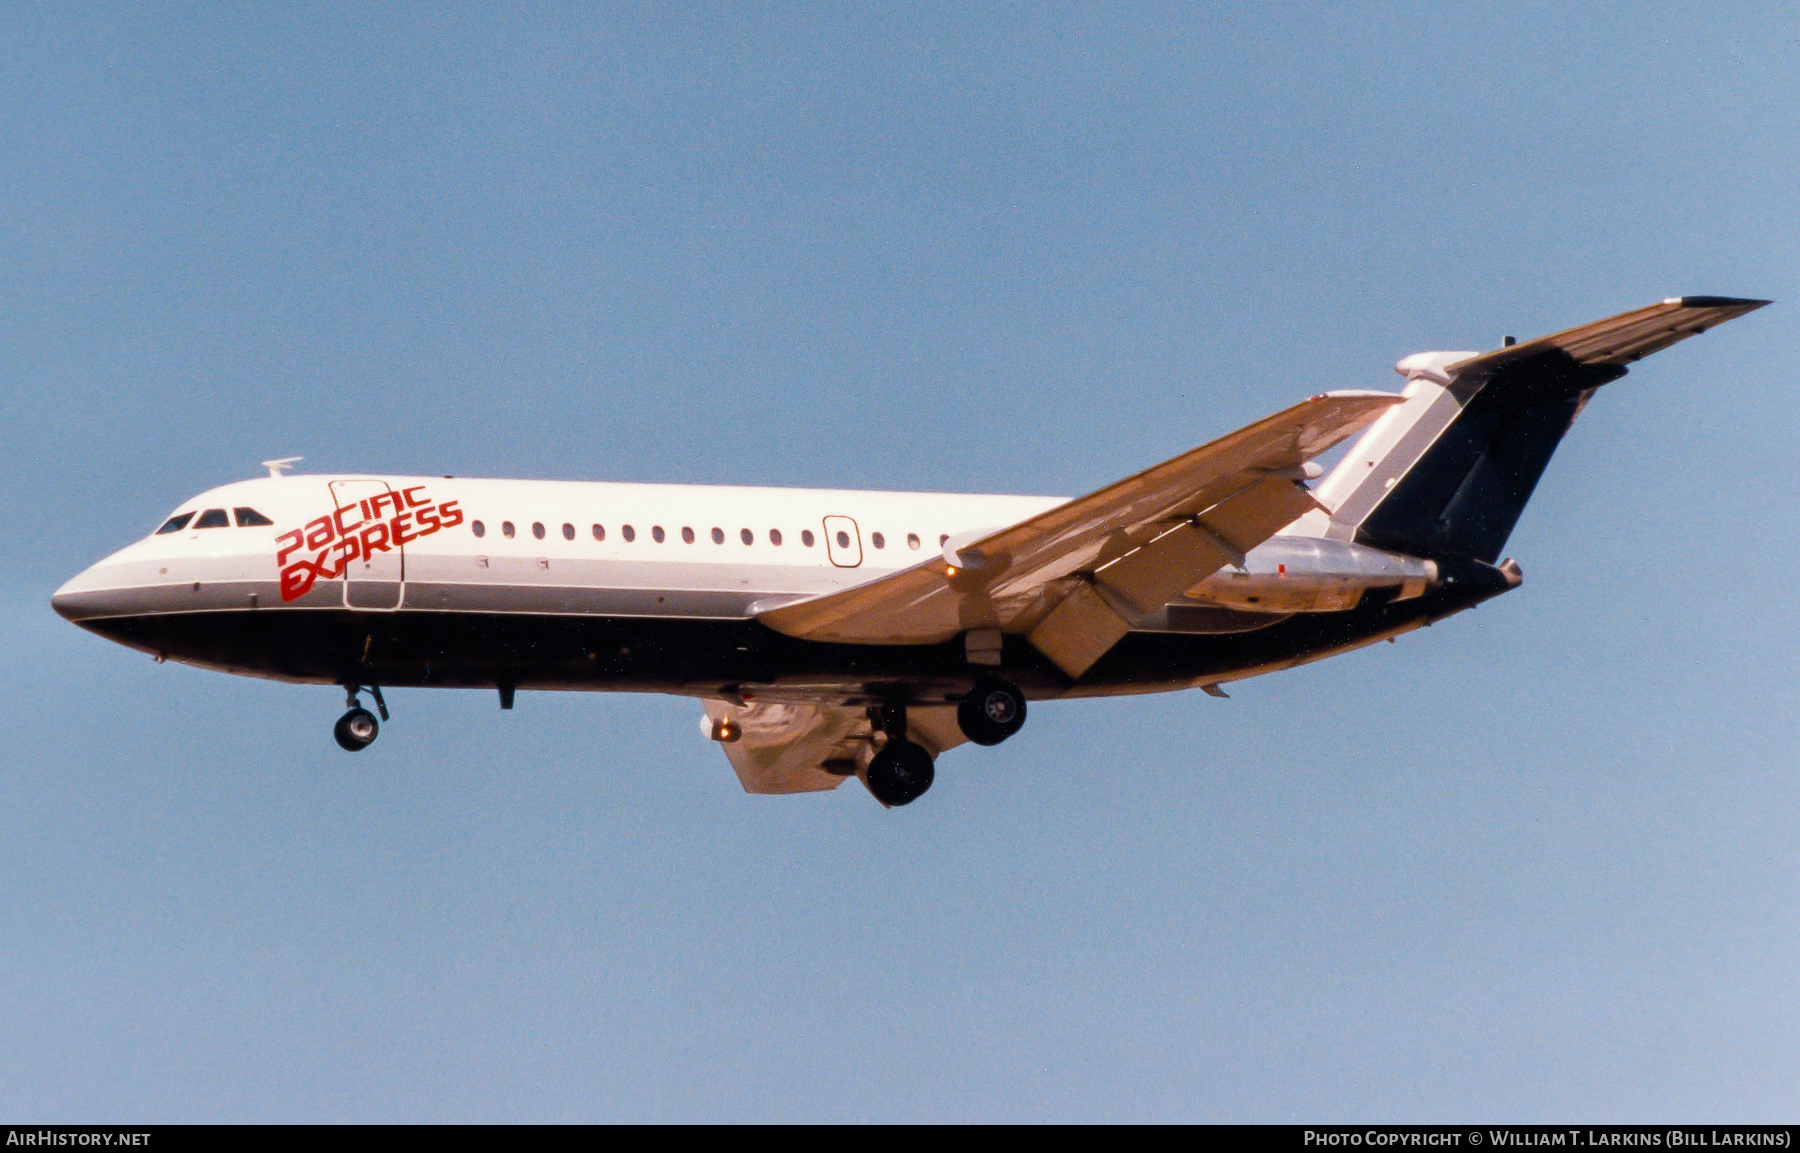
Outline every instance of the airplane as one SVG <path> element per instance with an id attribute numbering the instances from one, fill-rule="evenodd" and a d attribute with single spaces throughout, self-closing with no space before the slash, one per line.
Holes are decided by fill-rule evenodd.
<path id="1" fill-rule="evenodd" d="M 1770 302 L 1689 295 L 1493 351 L 1425 351 L 1398 361 L 1403 392 L 1329 391 L 1075 500 L 1030 496 L 290 473 L 294 458 L 265 462 L 269 475 L 212 489 L 182 503 L 150 534 L 80 573 L 53 593 L 53 610 L 86 630 L 153 656 L 223 672 L 344 688 L 347 708 L 333 734 L 348 752 L 369 746 L 389 714 L 382 687 L 484 688 L 511 710 L 517 689 L 647 691 L 699 698 L 701 732 L 720 744 L 747 793 L 826 791 L 855 776 L 884 807 L 906 806 L 930 789 L 938 755 L 964 742 L 993 747 L 1020 732 L 1030 702 L 1192 689 L 1224 697 L 1224 685 L 1396 638 L 1520 586 L 1521 567 L 1500 553 L 1560 440 L 1596 391 L 1643 357 Z M 1314 458 L 1358 436 L 1328 475 Z"/>

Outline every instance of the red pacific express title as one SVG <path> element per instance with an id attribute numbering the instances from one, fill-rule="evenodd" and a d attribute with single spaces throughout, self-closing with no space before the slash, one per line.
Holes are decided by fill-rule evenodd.
<path id="1" fill-rule="evenodd" d="M 338 579 L 350 564 L 461 523 L 464 518 L 456 500 L 436 503 L 420 494 L 426 486 L 418 485 L 401 491 L 377 493 L 350 506 L 344 506 L 277 537 L 280 578 L 282 600 L 290 601 L 305 595 L 318 579 Z M 289 557 L 303 548 L 314 553 L 310 558 L 303 555 L 289 563 Z"/>

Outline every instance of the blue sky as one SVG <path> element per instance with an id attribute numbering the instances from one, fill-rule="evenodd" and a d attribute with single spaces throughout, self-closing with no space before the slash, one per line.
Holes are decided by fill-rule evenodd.
<path id="1" fill-rule="evenodd" d="M 0 742 L 0 1115 L 36 1119 L 1720 1120 L 1789 1117 L 1800 1086 L 1800 873 L 1793 371 L 1800 222 L 1800 18 L 1789 5 L 1538 5 L 611 8 L 12 6 L 0 14 L 0 480 L 13 495 L 0 582 L 0 676 L 15 712 Z M 1527 574 L 1522 590 L 1397 643 L 1237 686 L 1228 702 L 1196 694 L 1044 705 L 1004 748 L 949 753 L 929 798 L 890 814 L 856 788 L 805 798 L 747 798 L 681 699 L 526 692 L 506 715 L 488 694 L 397 690 L 384 739 L 353 759 L 330 743 L 340 694 L 155 665 L 54 618 L 49 591 L 198 491 L 294 453 L 311 469 L 1062 493 L 1086 491 L 1327 387 L 1398 387 L 1391 363 L 1422 348 L 1490 348 L 1684 292 L 1772 297 L 1783 303 L 1654 357 L 1600 394 L 1564 445 L 1508 548 Z"/>

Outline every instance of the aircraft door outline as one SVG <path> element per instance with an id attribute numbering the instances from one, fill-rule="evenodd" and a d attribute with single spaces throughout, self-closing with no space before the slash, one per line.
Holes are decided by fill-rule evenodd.
<path id="1" fill-rule="evenodd" d="M 858 567 L 862 563 L 863 553 L 859 529 L 856 521 L 849 516 L 831 515 L 823 517 L 823 525 L 829 559 L 834 566 L 844 568 Z"/>
<path id="2" fill-rule="evenodd" d="M 329 483 L 335 508 L 343 513 L 347 537 L 354 536 L 358 544 L 357 556 L 346 558 L 343 576 L 343 604 L 349 609 L 367 611 L 393 611 L 399 608 L 404 598 L 404 548 L 391 540 L 391 515 L 402 506 L 402 498 L 384 482 L 376 480 L 342 480 Z M 352 523 L 351 516 L 361 517 Z"/>

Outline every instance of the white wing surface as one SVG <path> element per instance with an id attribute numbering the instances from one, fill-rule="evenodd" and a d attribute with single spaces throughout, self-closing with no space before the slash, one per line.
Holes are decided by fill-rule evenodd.
<path id="1" fill-rule="evenodd" d="M 950 541 L 943 556 L 848 589 L 756 613 L 770 627 L 789 636 L 845 643 L 920 644 L 939 643 L 971 629 L 1023 634 L 1071 677 L 1078 677 L 1129 629 L 1128 615 L 1153 609 L 1231 562 L 1316 505 L 1303 483 L 1303 464 L 1363 428 L 1402 397 L 1387 393 L 1339 392 L 1313 398 L 1114 484 L 971 542 Z"/>

